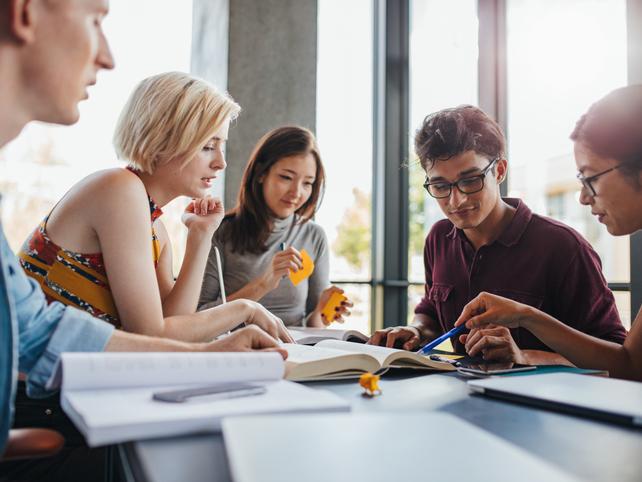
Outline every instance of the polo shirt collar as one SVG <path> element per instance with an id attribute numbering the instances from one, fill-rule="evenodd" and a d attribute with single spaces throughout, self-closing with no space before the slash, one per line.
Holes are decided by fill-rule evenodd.
<path id="1" fill-rule="evenodd" d="M 505 202 L 516 209 L 515 213 L 510 223 L 496 241 L 508 247 L 511 247 L 518 243 L 525 231 L 532 217 L 532 212 L 521 199 L 515 198 L 502 198 Z"/>
<path id="2" fill-rule="evenodd" d="M 511 247 L 518 243 L 526 229 L 532 217 L 532 212 L 521 199 L 515 198 L 501 198 L 508 204 L 516 209 L 515 213 L 512 220 L 496 241 L 497 242 L 507 247 Z M 452 230 L 447 234 L 447 238 L 454 239 L 458 237 L 465 237 L 462 231 L 453 225 Z"/>

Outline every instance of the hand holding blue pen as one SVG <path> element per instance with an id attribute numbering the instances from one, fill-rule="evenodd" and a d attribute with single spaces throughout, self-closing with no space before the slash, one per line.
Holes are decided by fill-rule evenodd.
<path id="1" fill-rule="evenodd" d="M 448 339 L 458 334 L 466 328 L 465 323 L 450 330 L 444 334 L 425 345 L 415 353 L 424 355 L 429 352 Z"/>

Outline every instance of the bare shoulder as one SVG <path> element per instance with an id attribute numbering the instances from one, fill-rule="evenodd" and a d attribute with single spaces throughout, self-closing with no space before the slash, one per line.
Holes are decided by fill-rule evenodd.
<path id="1" fill-rule="evenodd" d="M 144 184 L 137 175 L 125 169 L 120 169 L 116 168 L 99 171 L 86 178 L 85 191 L 103 202 L 111 202 L 112 200 L 116 203 L 143 198 L 147 198 Z"/>
<path id="2" fill-rule="evenodd" d="M 143 182 L 133 173 L 125 169 L 115 168 L 99 171 L 89 176 L 79 183 L 78 188 L 79 200 L 82 204 L 82 208 L 90 220 L 91 224 L 97 227 L 105 223 L 115 223 L 122 224 L 128 219 L 135 219 L 140 220 L 144 217 L 149 219 L 149 210 L 146 191 Z"/>
<path id="3" fill-rule="evenodd" d="M 145 217 L 149 220 L 149 209 L 144 185 L 136 175 L 124 169 L 115 168 L 99 171 L 86 177 L 73 186 L 52 211 L 49 217 L 47 227 L 48 234 L 55 242 L 68 249 L 80 252 L 96 252 L 101 250 L 98 232 L 110 227 L 122 225 L 126 223 L 134 225 Z"/>

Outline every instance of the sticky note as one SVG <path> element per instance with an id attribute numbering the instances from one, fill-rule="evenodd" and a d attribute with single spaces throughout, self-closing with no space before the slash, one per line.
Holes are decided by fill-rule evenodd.
<path id="1" fill-rule="evenodd" d="M 300 252 L 302 259 L 302 268 L 296 271 L 289 270 L 289 277 L 292 282 L 295 286 L 301 282 L 306 279 L 313 273 L 314 269 L 314 262 L 305 249 L 302 249 Z"/>
<path id="2" fill-rule="evenodd" d="M 343 294 L 338 292 L 334 292 L 330 297 L 323 308 L 321 313 L 326 317 L 323 320 L 324 324 L 329 325 L 334 321 L 334 316 L 337 312 L 334 310 L 341 305 L 341 302 L 347 300 L 347 297 Z"/>

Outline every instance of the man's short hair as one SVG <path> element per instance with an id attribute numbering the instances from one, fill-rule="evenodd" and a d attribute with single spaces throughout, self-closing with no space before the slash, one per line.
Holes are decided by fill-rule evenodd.
<path id="1" fill-rule="evenodd" d="M 505 157 L 505 136 L 500 126 L 480 109 L 471 105 L 462 105 L 457 107 L 442 110 L 428 115 L 424 120 L 422 125 L 417 131 L 415 137 L 415 151 L 423 168 L 427 170 L 431 168 L 437 160 L 446 160 L 470 150 L 491 160 Z"/>
<path id="2" fill-rule="evenodd" d="M 127 161 L 134 169 L 152 174 L 158 166 L 177 158 L 182 158 L 184 163 L 189 162 L 215 134 L 226 120 L 235 118 L 241 109 L 228 94 L 220 92 L 208 82 L 181 72 L 168 72 L 144 79 L 137 86 L 122 111 L 114 135 L 113 142 L 118 157 Z"/>

